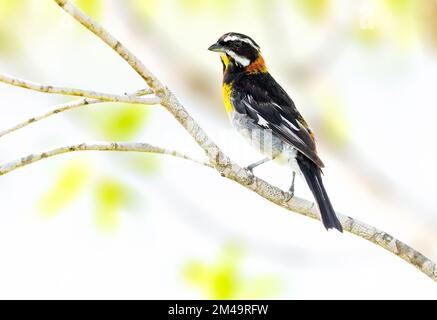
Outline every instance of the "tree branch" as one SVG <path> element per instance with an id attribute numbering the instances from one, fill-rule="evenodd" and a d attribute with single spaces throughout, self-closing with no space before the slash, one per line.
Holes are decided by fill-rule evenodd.
<path id="1" fill-rule="evenodd" d="M 2 165 L 0 165 L 0 175 L 4 175 L 17 169 L 41 160 L 58 155 L 71 152 L 82 151 L 107 151 L 130 152 L 137 152 L 169 155 L 191 161 L 208 167 L 212 167 L 208 162 L 196 160 L 185 154 L 177 151 L 154 146 L 147 143 L 135 143 L 113 142 L 103 142 L 99 143 L 84 143 L 66 146 L 61 147 L 44 152 L 35 154 L 31 154 L 21 158 Z"/>
<path id="2" fill-rule="evenodd" d="M 159 104 L 161 99 L 157 97 L 151 97 L 143 98 L 135 96 L 117 95 L 79 89 L 71 88 L 57 87 L 49 85 L 45 85 L 13 77 L 0 74 L 0 81 L 11 85 L 35 91 L 48 93 L 74 96 L 85 97 L 93 99 L 96 99 L 108 102 L 118 102 L 140 104 L 144 104 L 148 105 Z"/>
<path id="3" fill-rule="evenodd" d="M 35 154 L 31 154 L 0 166 L 0 175 L 6 174 L 17 169 L 41 160 L 58 155 L 71 152 L 84 151 L 107 151 L 130 152 L 139 152 L 169 155 L 191 161 L 212 168 L 214 167 L 208 162 L 194 159 L 184 153 L 159 147 L 144 143 L 103 142 L 90 144 L 86 143 L 79 144 L 61 147 L 44 152 Z M 337 215 L 342 224 L 344 230 L 354 234 L 371 242 L 387 250 L 413 265 L 432 279 L 437 282 L 437 268 L 436 264 L 419 252 L 385 232 L 353 218 L 337 213 Z M 298 197 L 294 197 L 292 201 L 286 202 L 284 196 L 284 192 L 278 188 L 271 185 L 259 178 L 254 178 L 254 183 L 250 185 L 239 183 L 250 190 L 254 191 L 263 197 L 275 203 L 280 206 L 313 219 L 320 220 L 316 207 L 313 203 Z"/>
<path id="4" fill-rule="evenodd" d="M 66 0 L 53 0 L 60 6 L 88 29 L 95 34 L 113 49 L 140 75 L 162 100 L 161 104 L 174 116 L 205 152 L 208 156 L 210 164 L 223 176 L 238 183 L 246 188 L 255 192 L 266 199 L 288 210 L 319 220 L 319 216 L 314 204 L 308 201 L 295 197 L 288 201 L 285 192 L 256 177 L 252 177 L 249 173 L 230 160 L 206 134 L 180 103 L 172 92 L 167 88 L 145 67 L 143 63 L 102 27 L 77 8 L 70 2 Z M 398 256 L 414 266 L 427 275 L 433 280 L 437 282 L 437 269 L 436 264 L 417 251 L 388 234 L 371 226 L 349 217 L 338 214 L 344 230 L 348 231 L 381 247 Z M 50 153 L 46 153 L 25 157 L 17 161 L 1 166 L 3 174 L 21 166 L 58 154 L 64 153 L 69 151 L 68 147 L 54 150 Z M 81 150 L 80 145 L 76 145 L 77 150 Z M 106 148 L 114 149 L 111 144 Z"/>
<path id="5" fill-rule="evenodd" d="M 17 124 L 7 129 L 0 131 L 0 138 L 4 136 L 27 126 L 31 124 L 49 117 L 50 116 L 63 112 L 74 109 L 84 106 L 106 102 L 101 100 L 86 98 L 74 101 L 59 105 L 54 109 L 50 111 L 40 115 L 32 117 L 25 121 Z M 125 94 L 125 96 L 130 97 L 136 97 L 144 95 L 153 93 L 151 89 L 143 89 L 133 93 L 129 94 Z"/>

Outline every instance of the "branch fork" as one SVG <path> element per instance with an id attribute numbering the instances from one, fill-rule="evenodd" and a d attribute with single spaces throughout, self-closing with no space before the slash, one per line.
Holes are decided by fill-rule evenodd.
<path id="1" fill-rule="evenodd" d="M 43 85 L 4 75 L 0 75 L 0 82 L 28 89 L 42 92 L 85 97 L 84 99 L 58 106 L 53 110 L 42 115 L 33 117 L 21 123 L 0 132 L 0 137 L 15 131 L 35 122 L 56 114 L 82 106 L 99 103 L 106 101 L 114 102 L 137 103 L 147 105 L 161 104 L 169 112 L 204 151 L 208 160 L 196 160 L 180 152 L 158 147 L 145 143 L 99 143 L 91 144 L 85 143 L 57 148 L 42 153 L 32 154 L 14 161 L 0 165 L 0 176 L 17 169 L 43 159 L 65 153 L 80 151 L 104 151 L 145 152 L 169 155 L 193 161 L 216 170 L 220 175 L 237 183 L 273 203 L 287 210 L 318 220 L 320 218 L 314 203 L 298 197 L 288 199 L 286 192 L 251 174 L 231 160 L 208 136 L 179 101 L 175 95 L 153 75 L 139 59 L 99 24 L 93 20 L 67 0 L 54 0 L 60 7 L 119 54 L 147 84 L 149 88 L 132 94 L 117 95 L 77 89 Z M 437 267 L 435 263 L 416 250 L 383 231 L 351 217 L 336 213 L 344 229 L 383 248 L 412 265 L 431 279 L 437 282 Z"/>

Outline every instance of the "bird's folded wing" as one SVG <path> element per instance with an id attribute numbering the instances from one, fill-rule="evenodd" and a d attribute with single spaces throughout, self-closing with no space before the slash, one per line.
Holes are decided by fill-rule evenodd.
<path id="1" fill-rule="evenodd" d="M 232 102 L 237 112 L 247 114 L 256 123 L 262 128 L 273 130 L 272 133 L 298 150 L 315 163 L 318 167 L 323 168 L 324 164 L 318 156 L 314 139 L 311 131 L 302 117 L 295 107 L 293 102 L 288 96 L 282 88 L 278 86 L 273 93 L 265 90 L 257 90 L 253 85 L 246 95 L 237 95 L 232 98 Z"/>

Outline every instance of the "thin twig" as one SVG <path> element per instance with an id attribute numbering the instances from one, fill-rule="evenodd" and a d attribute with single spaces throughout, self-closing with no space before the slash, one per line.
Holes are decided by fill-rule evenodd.
<path id="1" fill-rule="evenodd" d="M 0 73 L 0 81 L 11 85 L 35 91 L 48 93 L 83 97 L 105 101 L 110 102 L 118 102 L 139 104 L 152 105 L 160 103 L 161 99 L 155 96 L 142 98 L 142 97 L 108 94 L 110 93 L 102 93 L 93 91 L 71 88 L 58 87 L 50 85 L 45 85 L 1 74 Z"/>
<path id="2" fill-rule="evenodd" d="M 108 151 L 131 152 L 138 152 L 160 154 L 170 155 L 176 157 L 192 161 L 208 167 L 213 167 L 206 161 L 196 160 L 185 154 L 180 152 L 159 147 L 154 146 L 150 144 L 144 143 L 107 142 L 103 142 L 99 143 L 84 143 L 66 146 L 61 147 L 44 152 L 29 155 L 2 165 L 0 165 L 0 175 L 3 175 L 22 167 L 47 158 L 66 153 L 80 151 Z"/>
<path id="3" fill-rule="evenodd" d="M 17 169 L 47 158 L 66 153 L 81 151 L 107 151 L 130 152 L 139 152 L 169 155 L 184 159 L 189 160 L 207 167 L 214 168 L 209 162 L 194 159 L 187 155 L 180 152 L 159 147 L 144 143 L 102 142 L 104 143 L 85 143 L 61 147 L 44 152 L 35 154 L 31 154 L 0 166 L 0 175 L 6 174 Z M 387 250 L 413 265 L 432 279 L 437 282 L 437 268 L 435 264 L 421 253 L 385 232 L 365 223 L 347 216 L 337 213 L 344 229 L 345 230 L 361 237 Z M 238 182 L 248 189 L 254 191 L 263 197 L 282 207 L 301 214 L 316 220 L 320 220 L 317 210 L 314 203 L 298 197 L 294 197 L 290 200 L 286 201 L 287 197 L 282 190 L 271 185 L 262 179 L 254 177 L 253 183 L 249 185 Z"/>
<path id="4" fill-rule="evenodd" d="M 59 105 L 54 109 L 50 111 L 40 115 L 32 117 L 25 121 L 15 125 L 7 129 L 0 131 L 0 138 L 6 135 L 23 128 L 29 125 L 49 117 L 63 112 L 81 107 L 105 102 L 101 100 L 86 98 L 78 100 Z M 152 93 L 151 89 L 143 89 L 131 94 L 124 94 L 128 97 L 132 97 L 130 96 L 136 97 Z"/>
<path id="5" fill-rule="evenodd" d="M 89 30 L 98 36 L 128 62 L 137 73 L 141 75 L 156 94 L 163 98 L 162 105 L 166 107 L 206 153 L 210 162 L 221 175 L 240 184 L 272 202 L 282 207 L 315 219 L 320 219 L 314 204 L 308 201 L 295 197 L 288 201 L 285 192 L 256 177 L 252 177 L 249 173 L 230 160 L 206 134 L 180 103 L 172 92 L 167 88 L 128 50 L 102 27 L 73 5 L 69 0 L 53 0 Z M 343 229 L 372 242 L 398 256 L 413 265 L 433 280 L 437 282 L 437 268 L 436 264 L 414 249 L 408 246 L 384 232 L 352 218 L 338 214 L 343 226 Z"/>

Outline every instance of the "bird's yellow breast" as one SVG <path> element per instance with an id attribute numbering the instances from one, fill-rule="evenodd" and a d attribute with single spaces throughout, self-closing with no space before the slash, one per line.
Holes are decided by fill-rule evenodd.
<path id="1" fill-rule="evenodd" d="M 225 107 L 228 114 L 232 112 L 233 108 L 230 97 L 231 97 L 232 87 L 232 83 L 225 83 L 224 81 L 222 89 Z M 229 57 L 225 54 L 221 54 L 221 60 L 223 64 L 223 73 L 225 74 L 227 71 L 230 61 L 229 62 Z"/>
<path id="2" fill-rule="evenodd" d="M 233 108 L 230 97 L 231 97 L 232 88 L 232 84 L 229 84 L 223 83 L 223 88 L 222 86 L 223 92 L 223 94 L 224 102 L 227 113 L 231 113 L 233 110 Z"/>

